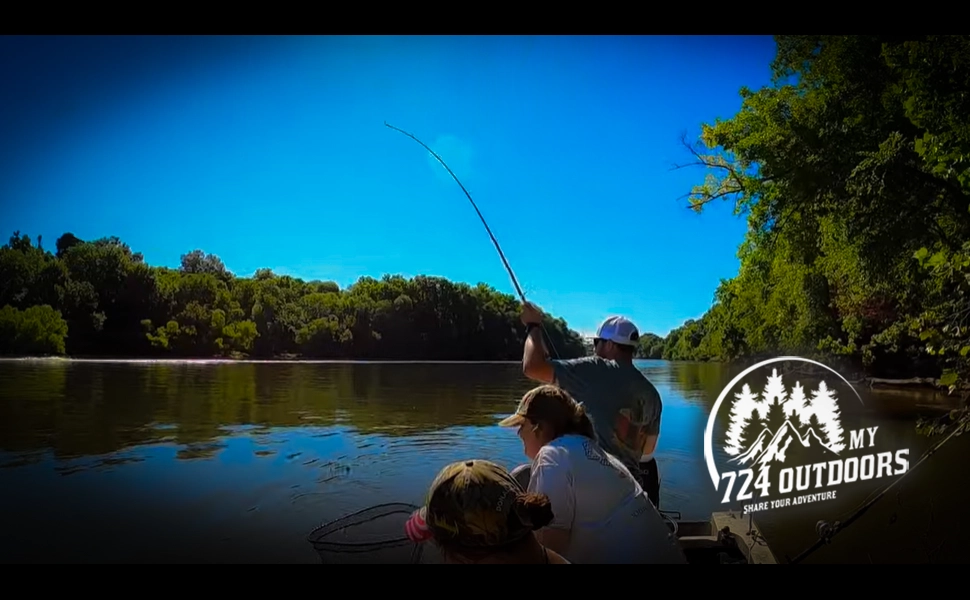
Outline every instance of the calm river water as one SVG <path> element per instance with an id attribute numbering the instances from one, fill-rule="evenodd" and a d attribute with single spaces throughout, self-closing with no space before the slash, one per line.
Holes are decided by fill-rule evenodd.
<path id="1" fill-rule="evenodd" d="M 322 562 L 305 537 L 318 524 L 385 502 L 420 503 L 431 479 L 444 464 L 466 458 L 486 458 L 513 468 L 525 460 L 516 433 L 496 426 L 533 384 L 522 376 L 518 363 L 260 363 L 16 360 L 0 362 L 0 510 L 3 519 L 2 562 Z M 965 458 L 970 450 L 968 435 L 947 445 L 838 538 L 805 562 L 969 562 L 964 543 L 970 525 L 962 510 L 970 498 Z M 637 363 L 660 390 L 665 404 L 658 458 L 662 477 L 661 509 L 679 511 L 685 519 L 707 519 L 712 511 L 723 510 L 704 464 L 702 439 L 710 408 L 733 374 L 721 365 L 643 361 Z M 793 556 L 815 540 L 815 522 L 845 516 L 869 495 L 873 487 L 841 489 L 837 500 L 773 511 L 757 517 L 763 533 L 780 558 Z M 931 441 L 915 435 L 914 416 L 945 409 L 948 400 L 930 392 L 864 394 L 871 424 L 880 426 L 880 446 L 909 447 L 912 465 Z M 404 519 L 401 514 L 377 528 L 354 535 L 398 537 Z M 409 548 L 382 553 L 380 560 L 409 560 Z M 326 557 L 328 562 L 375 559 L 375 555 L 351 557 Z"/>

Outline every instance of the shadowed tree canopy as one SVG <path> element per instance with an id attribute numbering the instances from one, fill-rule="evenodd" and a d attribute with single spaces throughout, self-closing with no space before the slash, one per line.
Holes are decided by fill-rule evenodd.
<path id="1" fill-rule="evenodd" d="M 73 246 L 83 243 L 84 242 L 71 233 L 66 233 L 56 240 L 56 258 L 62 258 L 64 254 Z"/>

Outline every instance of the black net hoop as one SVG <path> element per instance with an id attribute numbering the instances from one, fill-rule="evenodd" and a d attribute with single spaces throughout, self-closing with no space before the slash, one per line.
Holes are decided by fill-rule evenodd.
<path id="1" fill-rule="evenodd" d="M 350 541 L 333 539 L 334 534 L 344 533 L 349 529 L 386 517 L 398 514 L 409 515 L 421 507 L 404 503 L 387 503 L 378 505 L 359 511 L 324 524 L 310 532 L 306 538 L 320 556 L 322 561 L 327 563 L 325 553 L 333 553 L 340 554 L 373 552 L 386 549 L 413 545 L 410 563 L 415 564 L 420 562 L 423 544 L 415 543 L 402 533 L 399 537 L 374 541 Z"/>

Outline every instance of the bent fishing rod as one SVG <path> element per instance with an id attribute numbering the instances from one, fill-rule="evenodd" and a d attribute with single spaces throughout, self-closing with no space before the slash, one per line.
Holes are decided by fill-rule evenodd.
<path id="1" fill-rule="evenodd" d="M 426 149 L 448 172 L 453 178 L 463 191 L 481 220 L 502 261 L 523 304 L 527 302 L 526 298 L 497 240 L 493 234 L 484 217 L 469 193 L 452 170 L 447 165 L 443 159 L 429 147 L 412 134 L 389 124 L 385 120 L 384 125 L 389 128 L 397 131 L 409 137 Z M 558 358 L 559 356 L 552 342 L 552 339 L 545 327 L 540 321 L 540 327 L 545 336 L 550 349 L 554 355 Z"/>
<path id="2" fill-rule="evenodd" d="M 843 531 L 868 511 L 872 506 L 886 495 L 892 488 L 896 486 L 906 477 L 943 447 L 949 441 L 964 432 L 968 422 L 964 421 L 957 424 L 951 432 L 946 437 L 926 451 L 917 462 L 897 479 L 872 496 L 859 507 L 844 521 L 835 521 L 834 523 L 826 521 L 819 521 L 816 527 L 818 540 L 794 558 L 787 558 L 790 564 L 797 564 L 822 547 L 830 543 L 837 534 Z"/>

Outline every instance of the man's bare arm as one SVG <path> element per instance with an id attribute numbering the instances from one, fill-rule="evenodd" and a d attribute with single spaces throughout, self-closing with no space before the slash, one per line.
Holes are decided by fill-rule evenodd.
<path id="1" fill-rule="evenodd" d="M 542 337 L 541 329 L 534 326 L 525 340 L 522 363 L 523 373 L 526 377 L 543 383 L 552 384 L 555 378 L 553 366 L 548 357 Z"/>

